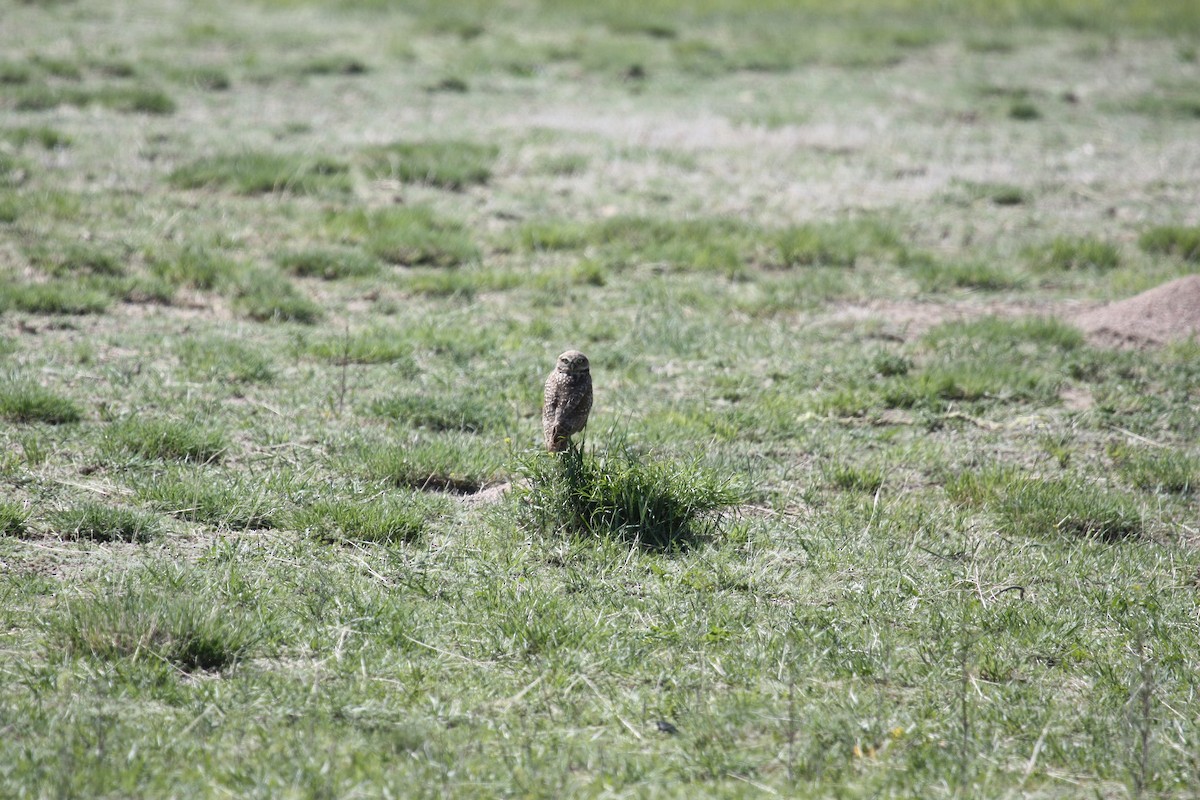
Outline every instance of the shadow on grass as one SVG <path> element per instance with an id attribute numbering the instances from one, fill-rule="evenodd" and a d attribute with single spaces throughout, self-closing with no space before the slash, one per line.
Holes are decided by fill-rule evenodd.
<path id="1" fill-rule="evenodd" d="M 532 527 L 578 536 L 615 536 L 647 550 L 679 551 L 687 549 L 720 522 L 720 511 L 736 504 L 738 495 L 727 483 L 699 467 L 657 462 L 645 462 L 625 448 L 600 456 L 573 443 L 567 451 L 557 454 L 535 453 L 520 465 L 528 486 L 520 493 L 522 522 Z"/>

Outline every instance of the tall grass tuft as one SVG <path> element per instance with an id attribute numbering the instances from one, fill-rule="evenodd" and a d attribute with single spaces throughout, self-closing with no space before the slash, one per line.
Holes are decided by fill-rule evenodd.
<path id="1" fill-rule="evenodd" d="M 160 533 L 160 525 L 155 518 L 133 510 L 112 507 L 97 503 L 88 503 L 58 513 L 52 520 L 53 527 L 65 538 L 88 540 L 98 542 L 121 542 L 146 543 Z"/>
<path id="2" fill-rule="evenodd" d="M 26 532 L 29 513 L 19 502 L 0 502 L 0 536 L 23 536 Z"/>
<path id="3" fill-rule="evenodd" d="M 394 544 L 416 541 L 424 534 L 429 520 L 445 512 L 445 499 L 419 496 L 414 493 L 411 497 L 342 498 L 316 501 L 291 513 L 289 520 L 289 527 L 309 534 L 325 542 L 336 543 L 355 541 Z"/>
<path id="4" fill-rule="evenodd" d="M 1144 524 L 1138 510 L 1127 496 L 1070 478 L 1046 479 L 1025 477 L 1008 484 L 994 503 L 994 510 L 1006 531 L 1019 535 L 1036 536 L 1056 533 L 1111 542 L 1140 537 L 1144 532 Z"/>
<path id="5" fill-rule="evenodd" d="M 111 454 L 121 453 L 147 459 L 200 463 L 219 461 L 228 446 L 224 434 L 216 430 L 207 429 L 192 422 L 182 422 L 160 419 L 145 419 L 132 417 L 112 424 L 104 431 L 103 448 Z"/>
<path id="6" fill-rule="evenodd" d="M 30 382 L 9 379 L 0 382 L 0 418 L 15 423 L 35 423 L 62 424 L 75 422 L 81 420 L 82 412 L 77 404 L 71 399 L 61 396 Z"/>
<path id="7" fill-rule="evenodd" d="M 186 585 L 166 587 L 127 580 L 126 584 L 113 593 L 70 598 L 60 604 L 59 614 L 47 622 L 52 633 L 61 643 L 67 655 L 84 655 L 106 660 L 150 658 L 165 661 L 186 672 L 227 670 L 237 664 L 261 639 L 260 627 L 250 614 Z"/>
<path id="8" fill-rule="evenodd" d="M 374 178 L 391 178 L 410 183 L 417 183 L 457 190 L 472 185 L 487 183 L 491 177 L 491 166 L 499 153 L 495 145 L 483 145 L 471 142 L 446 140 L 448 141 L 402 142 L 366 148 L 363 152 L 367 174 Z"/>
<path id="9" fill-rule="evenodd" d="M 1200 263 L 1200 226 L 1160 226 L 1145 231 L 1139 238 L 1138 242 L 1141 249 L 1148 253 L 1175 256 L 1188 263 Z"/>
<path id="10" fill-rule="evenodd" d="M 536 453 L 520 464 L 529 486 L 518 493 L 526 523 L 534 528 L 582 536 L 617 536 L 648 549 L 667 550 L 684 548 L 715 522 L 714 515 L 738 502 L 738 495 L 727 482 L 700 467 L 644 461 L 626 449 L 600 456 L 573 443 L 567 451 L 556 455 Z"/>

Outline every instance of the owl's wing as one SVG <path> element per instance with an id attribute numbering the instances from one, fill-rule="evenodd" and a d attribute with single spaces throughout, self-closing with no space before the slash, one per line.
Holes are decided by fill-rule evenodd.
<path id="1" fill-rule="evenodd" d="M 544 391 L 543 420 L 554 419 L 558 415 L 562 401 L 561 394 L 557 385 L 553 380 L 549 380 L 546 385 Z"/>

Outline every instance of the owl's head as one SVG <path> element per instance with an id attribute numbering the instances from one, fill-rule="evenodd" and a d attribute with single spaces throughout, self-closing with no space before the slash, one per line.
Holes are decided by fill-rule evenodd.
<path id="1" fill-rule="evenodd" d="M 556 368 L 559 372 L 576 374 L 589 372 L 590 366 L 587 357 L 581 352 L 574 350 L 570 350 L 561 354 L 558 358 Z"/>

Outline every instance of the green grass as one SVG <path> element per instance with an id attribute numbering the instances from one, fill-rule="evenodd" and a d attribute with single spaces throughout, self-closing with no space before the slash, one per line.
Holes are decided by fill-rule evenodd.
<path id="1" fill-rule="evenodd" d="M 733 219 L 703 219 L 676 221 L 642 217 L 616 217 L 596 223 L 575 223 L 560 221 L 541 221 L 524 225 L 516 233 L 516 241 L 523 250 L 532 252 L 549 251 L 594 250 L 608 263 L 619 265 L 633 263 L 664 263 L 677 268 L 715 271 L 732 274 L 751 264 L 778 269 L 821 266 L 853 267 L 860 258 L 885 252 L 896 243 L 895 235 L 885 225 L 872 221 L 844 221 L 788 227 L 776 230 L 762 230 Z"/>
<path id="2" fill-rule="evenodd" d="M 178 344 L 177 353 L 180 361 L 194 379 L 245 384 L 268 384 L 276 380 L 277 370 L 270 356 L 235 339 L 215 336 L 207 338 L 187 338 Z"/>
<path id="3" fill-rule="evenodd" d="M 208 291 L 224 287 L 232 282 L 240 268 L 237 262 L 210 248 L 198 245 L 187 245 L 173 258 L 155 260 L 150 267 L 151 273 L 170 285 Z"/>
<path id="4" fill-rule="evenodd" d="M 1149 492 L 1161 492 L 1180 495 L 1189 495 L 1195 492 L 1200 484 L 1200 458 L 1192 457 L 1174 450 L 1158 451 L 1151 449 L 1136 449 L 1124 447 L 1115 447 L 1109 449 L 1109 455 L 1115 463 L 1119 472 L 1136 488 Z"/>
<path id="5" fill-rule="evenodd" d="M 0 417 L 12 423 L 22 424 L 35 423 L 44 423 L 55 425 L 78 422 L 83 416 L 83 411 L 73 399 L 43 388 L 29 381 L 9 378 L 0 383 Z"/>
<path id="6" fill-rule="evenodd" d="M 0 283 L 0 309 L 9 309 L 39 315 L 88 315 L 105 313 L 111 304 L 112 298 L 108 293 L 95 288 L 87 282 L 64 278 L 59 280 L 33 283 Z"/>
<path id="7" fill-rule="evenodd" d="M 0 130 L 0 138 L 11 143 L 14 147 L 21 148 L 33 143 L 45 150 L 51 150 L 69 148 L 72 144 L 72 138 L 51 126 L 38 126 L 36 127 L 19 127 Z"/>
<path id="8" fill-rule="evenodd" d="M 923 253 L 905 253 L 901 258 L 902 265 L 914 278 L 923 291 L 936 292 L 954 289 L 976 289 L 986 291 L 1001 291 L 1019 288 L 1022 284 L 1021 275 L 1000 263 L 979 262 L 943 261 Z"/>
<path id="9" fill-rule="evenodd" d="M 207 157 L 176 168 L 168 176 L 169 185 L 181 189 L 200 189 L 223 190 L 243 195 L 276 194 L 336 194 L 349 192 L 353 187 L 348 165 L 328 157 L 267 152 L 242 152 Z"/>
<path id="10" fill-rule="evenodd" d="M 151 508 L 186 522 L 210 526 L 219 530 L 237 531 L 272 528 L 281 514 L 281 505 L 270 491 L 240 478 L 229 479 L 221 475 L 190 467 L 184 467 L 156 473 L 139 482 L 136 488 L 137 497 Z"/>
<path id="11" fill-rule="evenodd" d="M 1079 311 L 1195 272 L 1195 55 L 1200 9 L 1188 0 L 962 0 L 505 1 L 257 0 L 250 4 L 27 0 L 0 14 L 0 797 L 655 797 L 1186 798 L 1196 794 L 1200 712 L 1195 674 L 1200 343 L 1115 347 L 1072 326 Z M 567 348 L 589 354 L 596 396 L 584 442 L 564 458 L 544 454 L 539 410 L 545 376 Z"/>
<path id="12" fill-rule="evenodd" d="M 480 253 L 462 223 L 441 217 L 426 207 L 382 208 L 375 211 L 356 210 L 331 213 L 326 220 L 326 229 L 334 241 L 359 245 L 373 257 L 392 265 L 452 267 L 479 259 Z"/>
<path id="13" fill-rule="evenodd" d="M 296 509 L 289 521 L 289 527 L 313 536 L 321 541 L 333 543 L 371 542 L 388 545 L 418 542 L 427 532 L 431 518 L 445 514 L 445 503 L 435 503 L 417 493 L 410 496 L 398 498 L 385 496 L 346 499 L 320 500 Z"/>
<path id="14" fill-rule="evenodd" d="M 473 437 L 464 438 L 443 433 L 410 436 L 403 445 L 371 445 L 355 448 L 352 459 L 367 477 L 398 487 L 458 495 L 474 494 L 488 485 L 501 482 L 504 476 L 500 451 L 475 441 Z"/>
<path id="15" fill-rule="evenodd" d="M 310 325 L 320 320 L 324 314 L 323 309 L 299 290 L 293 283 L 280 273 L 271 268 L 256 268 L 243 271 L 234 290 L 234 307 L 245 316 L 256 321 L 293 322 Z"/>
<path id="16" fill-rule="evenodd" d="M 351 334 L 347 331 L 340 335 L 331 335 L 308 344 L 307 352 L 317 358 L 336 364 L 388 364 L 401 373 L 410 375 L 415 372 L 414 345 L 405 331 L 382 327 L 377 327 Z"/>
<path id="17" fill-rule="evenodd" d="M 200 463 L 212 463 L 220 460 L 230 448 L 224 432 L 203 426 L 195 421 L 176 421 L 158 418 L 143 418 L 139 415 L 112 423 L 105 429 L 103 443 L 105 450 L 114 455 L 121 454 L 146 459 Z"/>
<path id="18" fill-rule="evenodd" d="M 484 145 L 466 141 L 440 141 L 400 142 L 367 148 L 362 151 L 366 174 L 375 179 L 388 178 L 408 183 L 426 184 L 447 189 L 458 190 L 473 185 L 486 184 L 491 178 L 493 164 L 500 150 L 494 145 Z"/>
<path id="19" fill-rule="evenodd" d="M 64 538 L 86 540 L 96 542 L 117 542 L 146 543 L 160 534 L 160 526 L 156 518 L 134 510 L 114 507 L 97 503 L 89 503 L 56 513 L 50 521 L 51 530 Z"/>
<path id="20" fill-rule="evenodd" d="M 98 106 L 122 113 L 158 116 L 172 115 L 177 109 L 177 101 L 161 89 L 155 87 L 107 86 L 86 89 L 75 86 L 65 86 L 42 83 L 21 84 L 16 91 L 3 93 L 11 96 L 11 105 L 18 112 L 48 111 L 64 106 L 84 108 Z"/>
<path id="21" fill-rule="evenodd" d="M 128 577 L 102 594 L 65 597 L 59 602 L 52 617 L 45 623 L 51 635 L 68 655 L 86 656 L 99 662 L 151 660 L 169 664 L 186 673 L 194 672 L 230 670 L 251 652 L 262 636 L 254 617 L 220 597 L 215 597 L 192 576 L 178 575 L 167 580 L 148 574 Z"/>
<path id="22" fill-rule="evenodd" d="M 647 549 L 668 550 L 690 546 L 697 537 L 719 533 L 720 513 L 737 503 L 738 495 L 724 480 L 700 468 L 649 460 L 626 451 L 599 456 L 574 444 L 564 453 L 530 456 L 521 466 L 529 487 L 519 495 L 520 508 L 530 528 L 552 534 L 579 537 L 616 537 Z"/>
<path id="23" fill-rule="evenodd" d="M 1013 534 L 1027 536 L 1060 535 L 1094 538 L 1104 541 L 1116 541 L 1141 536 L 1144 528 L 1140 513 L 1132 501 L 1119 493 L 1072 479 L 1040 479 L 1030 478 L 1011 483 L 994 504 L 994 509 L 1004 530 Z"/>
<path id="24" fill-rule="evenodd" d="M 0 503 L 0 535 L 7 536 L 23 536 L 27 530 L 27 523 L 29 516 L 29 511 L 20 504 L 6 501 Z"/>
<path id="25" fill-rule="evenodd" d="M 1121 263 L 1121 257 L 1118 248 L 1110 242 L 1084 238 L 1080 239 L 1056 238 L 1042 250 L 1031 252 L 1030 260 L 1035 269 L 1045 272 L 1089 269 L 1102 271 L 1116 269 Z"/>
<path id="26" fill-rule="evenodd" d="M 458 431 L 476 433 L 501 431 L 511 423 L 511 413 L 489 398 L 472 393 L 447 389 L 439 392 L 395 394 L 375 401 L 370 405 L 370 413 L 406 426 L 434 431 Z"/>
<path id="27" fill-rule="evenodd" d="M 276 263 L 287 273 L 300 277 L 313 277 L 329 280 L 370 277 L 376 275 L 380 270 L 379 262 L 354 249 L 311 248 L 280 253 L 275 258 Z"/>
<path id="28" fill-rule="evenodd" d="M 1188 263 L 1200 263 L 1200 227 L 1174 226 L 1159 226 L 1145 231 L 1139 236 L 1138 243 L 1142 250 L 1152 254 L 1161 254 L 1176 257 Z"/>

